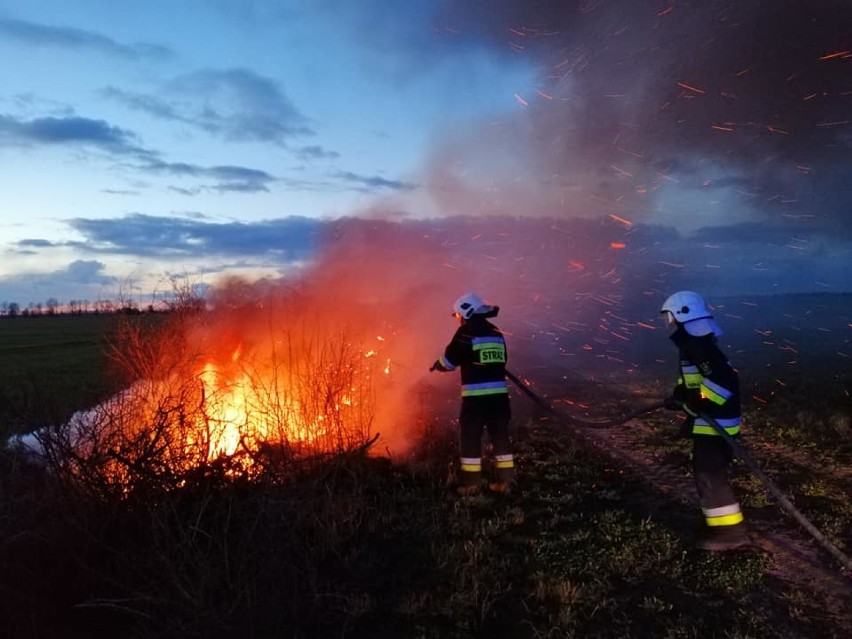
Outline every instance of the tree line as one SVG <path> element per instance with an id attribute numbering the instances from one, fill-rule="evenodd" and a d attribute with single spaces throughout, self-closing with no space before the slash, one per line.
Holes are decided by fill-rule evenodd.
<path id="1" fill-rule="evenodd" d="M 66 302 L 61 302 L 56 298 L 49 298 L 43 302 L 31 302 L 27 305 L 23 306 L 17 302 L 0 301 L 0 317 L 69 315 L 74 315 L 106 313 L 129 313 L 156 312 L 160 309 L 149 303 L 144 310 L 137 302 L 130 300 L 113 301 L 108 299 L 99 300 L 92 302 L 88 300 L 70 300 Z"/>

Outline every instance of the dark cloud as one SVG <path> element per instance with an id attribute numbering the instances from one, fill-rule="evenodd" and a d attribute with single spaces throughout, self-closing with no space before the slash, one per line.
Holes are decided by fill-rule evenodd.
<path id="1" fill-rule="evenodd" d="M 165 120 L 173 120 L 189 124 L 195 124 L 190 118 L 181 114 L 175 105 L 164 99 L 156 96 L 131 92 L 111 86 L 101 90 L 100 95 L 106 98 L 114 100 L 132 109 L 144 112 L 151 116 Z"/>
<path id="2" fill-rule="evenodd" d="M 134 168 L 147 172 L 165 174 L 178 177 L 190 177 L 213 180 L 212 184 L 200 187 L 222 192 L 228 191 L 249 193 L 267 192 L 269 183 L 276 181 L 275 177 L 262 170 L 246 167 L 228 165 L 207 167 L 184 162 L 168 162 L 160 158 L 160 153 L 135 144 L 136 136 L 133 132 L 110 124 L 106 121 L 74 116 L 58 118 L 50 117 L 23 120 L 0 114 L 0 145 L 65 145 L 95 148 L 112 155 L 128 157 L 138 163 Z"/>
<path id="3" fill-rule="evenodd" d="M 169 186 L 168 190 L 178 194 L 191 197 L 200 194 L 203 190 L 199 188 L 190 188 L 190 189 L 179 187 L 173 186 Z"/>
<path id="4" fill-rule="evenodd" d="M 108 87 L 102 91 L 102 95 L 120 102 L 130 108 L 142 111 L 156 118 L 180 122 L 232 141 L 268 142 L 283 145 L 292 138 L 314 134 L 308 120 L 292 103 L 276 81 L 246 69 L 228 69 L 224 70 L 205 70 L 179 76 L 164 84 L 157 94 L 132 93 L 115 87 Z"/>
<path id="5" fill-rule="evenodd" d="M 137 214 L 111 219 L 78 218 L 69 223 L 81 241 L 58 243 L 28 238 L 17 247 L 50 258 L 53 252 L 70 248 L 92 255 L 121 255 L 123 260 L 169 262 L 177 268 L 191 260 L 191 272 L 226 276 L 231 269 L 262 266 L 288 271 L 295 265 L 326 273 L 328 290 L 341 290 L 341 282 L 357 280 L 375 303 L 398 296 L 416 301 L 422 293 L 446 298 L 446 306 L 463 290 L 474 289 L 503 306 L 507 317 L 514 318 L 516 334 L 538 334 L 524 349 L 535 350 L 537 343 L 552 345 L 567 334 L 581 335 L 602 356 L 620 351 L 624 335 L 641 333 L 634 322 L 655 323 L 661 301 L 674 290 L 693 289 L 714 300 L 726 296 L 797 293 L 810 291 L 849 292 L 849 268 L 852 258 L 849 242 L 828 235 L 808 235 L 808 226 L 791 224 L 785 235 L 761 236 L 759 228 L 747 225 L 721 227 L 718 232 L 684 236 L 672 228 L 641 224 L 629 225 L 614 219 L 490 217 L 456 217 L 437 219 L 346 218 L 322 221 L 297 216 L 245 224 Z M 42 300 L 48 297 L 93 299 L 92 287 L 113 285 L 100 262 L 82 261 L 59 272 L 0 279 L 0 300 Z"/>
<path id="6" fill-rule="evenodd" d="M 333 176 L 345 182 L 349 183 L 362 185 L 364 191 L 375 191 L 385 189 L 396 191 L 410 191 L 415 189 L 416 185 L 396 180 L 391 180 L 378 176 L 364 176 L 346 171 L 337 171 Z"/>
<path id="7" fill-rule="evenodd" d="M 43 272 L 23 272 L 7 277 L 0 277 L 0 300 L 10 302 L 18 302 L 23 309 L 30 303 L 44 302 L 47 298 L 56 298 L 65 301 L 69 299 L 98 299 L 105 290 L 114 286 L 118 283 L 117 279 L 105 273 L 106 265 L 102 262 L 91 260 L 77 260 L 64 267 L 53 271 Z"/>
<path id="8" fill-rule="evenodd" d="M 74 116 L 64 117 L 47 117 L 24 120 L 6 115 L 0 115 L 0 143 L 29 145 L 40 144 L 66 144 L 89 145 L 111 153 L 134 155 L 145 157 L 152 153 L 134 144 L 136 137 L 131 131 L 110 125 L 107 121 Z"/>
<path id="9" fill-rule="evenodd" d="M 204 173 L 221 180 L 262 183 L 273 180 L 272 176 L 265 172 L 260 170 L 237 166 L 214 166 L 204 170 Z"/>
<path id="10" fill-rule="evenodd" d="M 111 219 L 77 218 L 69 221 L 70 226 L 84 237 L 83 241 L 68 244 L 80 250 L 95 253 L 130 255 L 148 257 L 203 257 L 242 256 L 258 258 L 263 257 L 279 260 L 283 263 L 308 258 L 315 249 L 320 222 L 305 217 L 291 217 L 252 223 L 215 223 L 192 219 L 135 214 L 124 217 Z"/>
<path id="11" fill-rule="evenodd" d="M 48 46 L 81 51 L 90 51 L 95 53 L 113 55 L 125 58 L 136 59 L 144 58 L 161 59 L 173 56 L 173 52 L 165 46 L 148 43 L 122 44 L 108 37 L 92 31 L 69 27 L 61 27 L 7 18 L 0 18 L 0 35 L 28 46 Z"/>
<path id="12" fill-rule="evenodd" d="M 295 261 L 317 260 L 331 247 L 341 246 L 341 238 L 363 237 L 358 246 L 378 237 L 426 238 L 442 247 L 444 258 L 496 287 L 532 287 L 530 294 L 551 296 L 556 305 L 560 294 L 613 295 L 626 299 L 650 288 L 660 295 L 681 288 L 700 288 L 715 296 L 767 292 L 789 293 L 812 290 L 849 291 L 848 272 L 852 254 L 848 239 L 834 237 L 829 228 L 817 235 L 808 224 L 790 221 L 784 229 L 773 229 L 768 233 L 755 223 L 705 229 L 688 237 L 671 228 L 645 224 L 627 225 L 613 219 L 512 218 L 494 217 L 488 219 L 461 217 L 434 220 L 359 218 L 326 221 L 294 216 L 251 223 L 218 223 L 205 220 L 135 214 L 113 219 L 76 218 L 68 223 L 84 240 L 60 244 L 32 238 L 18 243 L 17 248 L 43 251 L 66 245 L 89 253 L 177 259 L 206 257 L 209 270 L 221 271 L 220 258 L 287 265 Z"/>
<path id="13" fill-rule="evenodd" d="M 126 195 L 136 196 L 140 194 L 140 192 L 135 190 L 123 189 L 101 189 L 100 192 L 111 195 L 121 195 L 128 196 Z"/>
<path id="14" fill-rule="evenodd" d="M 251 193 L 268 191 L 268 184 L 276 180 L 275 177 L 261 170 L 237 166 L 219 166 L 207 167 L 186 163 L 172 163 L 159 160 L 152 160 L 138 167 L 149 172 L 169 174 L 178 177 L 212 178 L 216 183 L 205 188 L 220 191 L 230 191 Z M 186 195 L 193 195 L 199 192 L 192 189 L 183 189 L 175 188 L 176 191 Z"/>
<path id="15" fill-rule="evenodd" d="M 54 243 L 47 240 L 41 239 L 25 239 L 20 241 L 15 244 L 19 247 L 43 248 L 54 246 Z"/>
<path id="16" fill-rule="evenodd" d="M 70 281 L 86 284 L 90 284 L 107 285 L 115 282 L 115 278 L 103 274 L 106 265 L 98 261 L 90 260 L 76 260 L 70 264 L 62 271 L 58 271 L 57 274 L 67 274 Z"/>
<path id="17" fill-rule="evenodd" d="M 269 190 L 263 182 L 245 181 L 231 182 L 221 182 L 210 187 L 210 189 L 221 193 L 231 192 L 240 193 L 247 193 L 268 192 Z"/>
<path id="18" fill-rule="evenodd" d="M 320 146 L 316 145 L 310 145 L 294 149 L 294 152 L 298 158 L 308 161 L 311 160 L 331 160 L 340 158 L 339 153 L 327 150 Z"/>

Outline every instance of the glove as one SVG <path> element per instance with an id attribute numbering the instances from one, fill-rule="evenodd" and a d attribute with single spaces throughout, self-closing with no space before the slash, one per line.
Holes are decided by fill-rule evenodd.
<path id="1" fill-rule="evenodd" d="M 672 395 L 664 400 L 664 408 L 668 410 L 679 411 L 683 409 L 683 402 Z"/>
<path id="2" fill-rule="evenodd" d="M 437 359 L 430 368 L 429 371 L 431 372 L 435 371 L 440 370 L 440 363 Z"/>

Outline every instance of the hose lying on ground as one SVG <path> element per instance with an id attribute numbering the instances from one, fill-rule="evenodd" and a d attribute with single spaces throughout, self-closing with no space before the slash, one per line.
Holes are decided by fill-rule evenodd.
<path id="1" fill-rule="evenodd" d="M 827 539 L 792 503 L 777 486 L 759 467 L 755 461 L 737 440 L 726 432 L 717 421 L 705 414 L 698 415 L 704 419 L 721 435 L 734 452 L 758 477 L 764 484 L 770 493 L 793 518 L 803 526 L 814 539 L 818 542 L 848 570 L 852 571 L 852 560 Z M 602 422 L 588 422 L 576 419 L 556 410 L 546 401 L 527 387 L 519 378 L 507 370 L 506 375 L 518 388 L 538 405 L 549 413 L 562 419 L 573 425 L 595 428 L 606 428 L 622 424 L 641 415 L 663 408 L 665 403 L 659 402 L 631 413 L 621 418 Z"/>
<path id="2" fill-rule="evenodd" d="M 526 384 L 516 376 L 507 370 L 506 375 L 517 387 L 541 408 L 547 412 L 571 424 L 588 428 L 608 428 L 614 426 L 620 425 L 642 415 L 659 409 L 664 406 L 663 402 L 658 402 L 651 405 L 632 412 L 620 418 L 606 421 L 589 421 L 579 420 L 556 410 L 545 400 L 528 388 Z"/>

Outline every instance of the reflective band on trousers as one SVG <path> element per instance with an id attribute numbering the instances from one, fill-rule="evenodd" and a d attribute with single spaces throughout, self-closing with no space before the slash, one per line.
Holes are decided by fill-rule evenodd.
<path id="1" fill-rule="evenodd" d="M 495 467 L 499 469 L 503 469 L 514 468 L 513 454 L 505 454 L 503 455 L 495 455 L 494 459 L 494 463 Z"/>
<path id="2" fill-rule="evenodd" d="M 496 381 L 492 382 L 487 382 L 461 385 L 461 394 L 463 397 L 487 395 L 500 394 L 508 394 L 508 384 L 504 381 Z"/>
<path id="3" fill-rule="evenodd" d="M 695 425 L 693 428 L 693 434 L 716 436 L 721 436 L 715 428 L 715 427 L 708 425 Z M 740 433 L 740 426 L 730 427 L 731 428 L 725 427 L 724 429 L 730 436 L 736 435 Z"/>
<path id="4" fill-rule="evenodd" d="M 714 436 L 721 436 L 714 426 L 710 425 L 707 420 L 697 417 L 692 430 L 693 434 L 709 435 Z M 740 426 L 741 418 L 737 417 L 736 418 L 718 419 L 714 420 L 730 435 L 737 435 L 740 431 Z"/>
<path id="5" fill-rule="evenodd" d="M 460 460 L 461 470 L 464 472 L 468 472 L 477 473 L 481 471 L 481 458 L 468 458 L 462 457 Z"/>
<path id="6" fill-rule="evenodd" d="M 712 508 L 702 508 L 706 520 L 707 526 L 729 526 L 741 523 L 744 519 L 738 502 L 727 506 Z"/>

